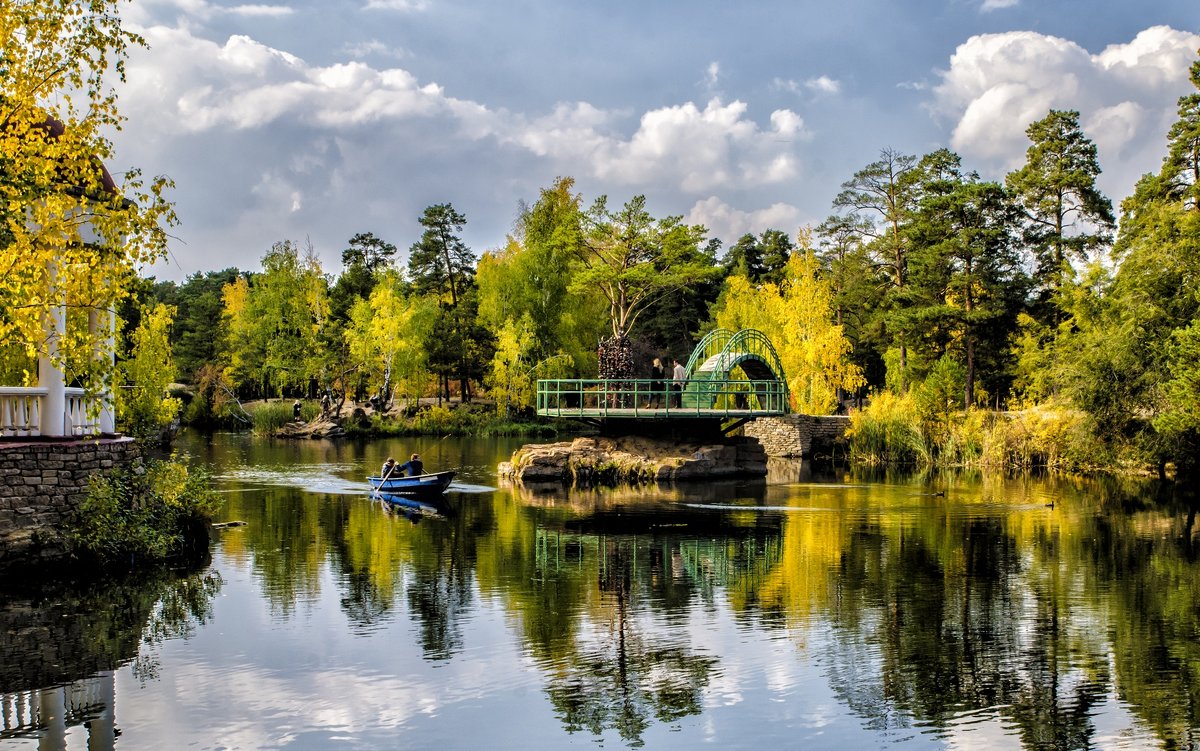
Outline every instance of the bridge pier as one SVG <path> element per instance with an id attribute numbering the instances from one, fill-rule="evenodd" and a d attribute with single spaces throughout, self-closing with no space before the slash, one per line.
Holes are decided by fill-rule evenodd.
<path id="1" fill-rule="evenodd" d="M 770 457 L 796 457 L 811 458 L 815 455 L 831 455 L 840 443 L 844 443 L 846 433 L 850 425 L 850 418 L 846 416 L 824 416 L 791 414 L 782 416 L 756 418 L 743 427 L 744 436 L 756 438 Z"/>

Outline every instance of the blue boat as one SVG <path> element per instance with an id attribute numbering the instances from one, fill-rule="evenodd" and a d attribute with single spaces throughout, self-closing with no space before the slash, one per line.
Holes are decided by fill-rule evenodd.
<path id="1" fill-rule="evenodd" d="M 447 489 L 456 474 L 455 469 L 442 472 L 412 476 L 390 476 L 385 479 L 378 476 L 371 476 L 367 478 L 373 492 L 397 495 L 439 495 Z"/>

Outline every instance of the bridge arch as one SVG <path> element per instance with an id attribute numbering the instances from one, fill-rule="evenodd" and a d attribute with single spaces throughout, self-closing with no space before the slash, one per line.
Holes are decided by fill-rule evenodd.
<path id="1" fill-rule="evenodd" d="M 742 329 L 736 332 L 719 328 L 706 335 L 693 351 L 685 369 L 687 381 L 684 400 L 699 403 L 709 400 L 714 389 L 708 386 L 720 383 L 725 384 L 742 380 L 758 384 L 772 381 L 781 384 L 787 404 L 787 380 L 778 354 L 767 336 L 757 329 Z"/>

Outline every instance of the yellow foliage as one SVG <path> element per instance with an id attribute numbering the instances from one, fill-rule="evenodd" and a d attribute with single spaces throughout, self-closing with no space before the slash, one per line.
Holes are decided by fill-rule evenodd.
<path id="1" fill-rule="evenodd" d="M 105 133 L 121 127 L 115 94 L 105 82 L 106 75 L 121 78 L 128 47 L 144 44 L 140 38 L 122 28 L 115 0 L 95 0 L 89 3 L 64 3 L 53 0 L 11 0 L 0 14 L 0 37 L 4 63 L 0 68 L 0 263 L 0 355 L 30 362 L 50 350 L 43 322 L 54 307 L 64 305 L 73 312 L 58 343 L 60 365 L 94 391 L 110 373 L 111 354 L 103 327 L 98 336 L 86 326 L 88 309 L 109 315 L 127 294 L 128 282 L 140 266 L 166 254 L 166 225 L 174 224 L 174 211 L 161 195 L 171 182 L 161 177 L 146 183 L 135 169 L 113 180 L 100 164 L 114 155 Z"/>
<path id="2" fill-rule="evenodd" d="M 745 276 L 736 275 L 729 278 L 715 315 L 717 326 L 736 331 L 745 327 L 762 330 L 774 344 L 787 378 L 794 410 L 811 414 L 830 414 L 836 409 L 838 389 L 855 390 L 865 383 L 861 370 L 848 359 L 853 347 L 844 335 L 843 328 L 833 323 L 833 292 L 830 284 L 817 275 L 818 265 L 802 233 L 801 248 L 787 263 L 783 282 L 779 286 L 769 283 L 754 287 Z"/>

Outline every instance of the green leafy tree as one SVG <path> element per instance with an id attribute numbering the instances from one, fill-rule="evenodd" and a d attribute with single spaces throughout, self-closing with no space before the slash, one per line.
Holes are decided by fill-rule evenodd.
<path id="1" fill-rule="evenodd" d="M 532 357 L 535 362 L 563 355 L 582 365 L 595 359 L 595 346 L 602 333 L 604 312 L 598 292 L 586 289 L 570 290 L 574 262 L 582 251 L 583 233 L 580 197 L 572 192 L 574 181 L 570 178 L 558 178 L 552 186 L 542 190 L 536 203 L 519 211 L 515 236 L 508 238 L 504 248 L 485 253 L 480 260 L 477 272 L 480 319 L 498 337 L 506 326 L 518 326 L 526 316 L 533 328 Z"/>
<path id="2" fill-rule="evenodd" d="M 357 233 L 349 240 L 347 248 L 342 251 L 343 270 L 330 290 L 330 318 L 345 323 L 349 318 L 350 308 L 360 299 L 368 299 L 382 272 L 391 267 L 397 250 L 395 246 L 369 233 Z"/>
<path id="3" fill-rule="evenodd" d="M 1162 169 L 1162 180 L 1169 194 L 1180 197 L 1192 211 L 1200 212 L 1200 91 L 1179 97 L 1178 103 L 1178 119 L 1168 133 L 1168 153 Z M 1200 89 L 1200 59 L 1192 63 L 1190 70 L 1190 81 L 1196 89 Z"/>
<path id="4" fill-rule="evenodd" d="M 161 303 L 155 305 L 143 315 L 139 326 L 131 336 L 129 357 L 120 363 L 124 387 L 117 390 L 117 413 L 127 432 L 137 438 L 149 438 L 159 435 L 177 416 L 181 407 L 180 400 L 167 395 L 167 387 L 175 380 L 175 367 L 172 359 L 168 333 L 174 311 Z"/>
<path id="5" fill-rule="evenodd" d="M 645 197 L 639 195 L 630 200 L 618 211 L 609 210 L 606 196 L 598 198 L 585 215 L 585 234 L 578 260 L 579 265 L 570 288 L 573 293 L 597 289 L 608 303 L 610 330 L 613 338 L 623 338 L 633 330 L 639 317 L 656 301 L 675 290 L 716 276 L 719 272 L 705 257 L 697 252 L 706 230 L 700 225 L 684 225 L 680 216 L 654 220 L 645 207 Z"/>
<path id="6" fill-rule="evenodd" d="M 753 281 L 760 279 L 765 271 L 761 249 L 757 237 L 751 233 L 745 233 L 728 250 L 723 261 L 724 270 L 726 274 L 737 274 L 745 277 Z"/>

